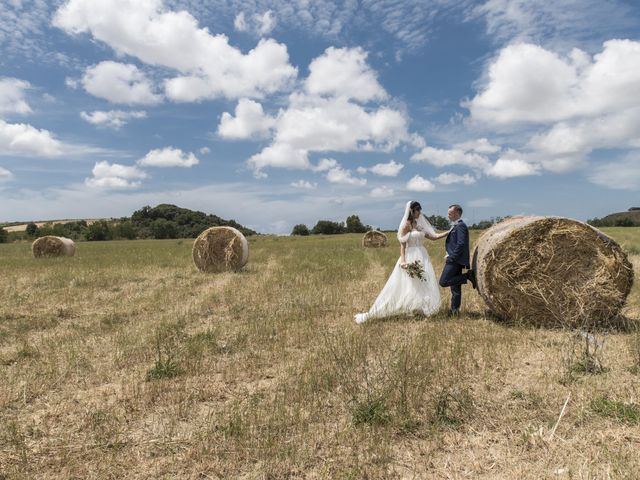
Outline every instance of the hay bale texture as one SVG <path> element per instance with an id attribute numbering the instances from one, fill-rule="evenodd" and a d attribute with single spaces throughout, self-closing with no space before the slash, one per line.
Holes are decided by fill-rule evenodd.
<path id="1" fill-rule="evenodd" d="M 376 230 L 372 230 L 365 233 L 362 240 L 363 247 L 368 248 L 379 248 L 388 246 L 388 241 L 387 236 L 383 233 Z"/>
<path id="2" fill-rule="evenodd" d="M 194 262 L 200 271 L 214 273 L 228 271 L 238 271 L 247 264 L 249 253 L 248 242 L 242 233 L 235 228 L 223 226 L 210 228 L 201 233 L 194 242 L 192 253 Z"/>
<path id="3" fill-rule="evenodd" d="M 619 313 L 625 302 L 633 282 L 633 268 L 626 255 L 617 243 L 598 230 L 586 224 L 571 219 L 552 217 L 515 217 L 495 225 L 484 233 L 476 243 L 472 261 L 477 277 L 479 293 L 493 313 L 502 319 L 538 326 L 590 327 L 603 325 Z"/>
<path id="4" fill-rule="evenodd" d="M 35 240 L 32 244 L 32 252 L 35 258 L 48 257 L 57 257 L 66 256 L 70 257 L 74 256 L 76 248 L 73 240 L 64 237 L 50 236 L 44 236 Z"/>

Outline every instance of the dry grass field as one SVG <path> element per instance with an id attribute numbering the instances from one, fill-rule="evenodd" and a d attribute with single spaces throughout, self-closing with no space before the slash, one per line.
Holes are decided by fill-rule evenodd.
<path id="1" fill-rule="evenodd" d="M 208 275 L 197 272 L 190 258 L 192 241 L 138 241 L 79 243 L 76 258 L 33 260 L 28 244 L 0 245 L 0 479 L 54 478 L 333 479 L 423 478 L 476 479 L 640 479 L 640 336 L 632 321 L 640 318 L 640 286 L 635 285 L 625 312 L 627 319 L 618 330 L 596 332 L 594 344 L 573 332 L 506 325 L 489 317 L 474 290 L 464 287 L 463 316 L 452 320 L 444 315 L 449 293 L 443 295 L 443 312 L 431 318 L 401 317 L 355 325 L 353 314 L 368 309 L 387 278 L 398 255 L 397 242 L 382 250 L 363 250 L 359 234 L 332 237 L 250 238 L 251 261 L 242 273 Z M 629 251 L 640 279 L 640 228 L 606 230 Z M 443 242 L 428 246 L 438 273 L 442 267 Z"/>

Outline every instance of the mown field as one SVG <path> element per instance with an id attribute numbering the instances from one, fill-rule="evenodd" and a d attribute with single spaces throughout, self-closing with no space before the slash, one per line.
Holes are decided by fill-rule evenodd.
<path id="1" fill-rule="evenodd" d="M 75 259 L 31 259 L 29 244 L 0 245 L 0 478 L 125 478 L 264 479 L 311 478 L 632 479 L 640 478 L 640 339 L 634 320 L 640 319 L 640 286 L 634 286 L 621 330 L 597 332 L 595 338 L 604 344 L 585 356 L 587 341 L 574 332 L 509 326 L 490 318 L 476 292 L 465 286 L 462 317 L 451 320 L 444 315 L 450 294 L 443 292 L 443 311 L 432 318 L 402 317 L 356 325 L 352 315 L 367 310 L 386 280 L 398 255 L 397 241 L 383 250 L 362 250 L 359 236 L 250 238 L 250 264 L 239 274 L 204 275 L 195 270 L 191 260 L 191 241 L 140 241 L 80 243 Z M 640 228 L 605 229 L 628 250 L 640 278 Z M 443 242 L 428 245 L 437 272 L 443 267 Z M 563 417 L 557 421 L 568 397 Z"/>

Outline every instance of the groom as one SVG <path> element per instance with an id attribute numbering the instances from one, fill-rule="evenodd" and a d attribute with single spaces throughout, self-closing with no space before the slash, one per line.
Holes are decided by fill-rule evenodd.
<path id="1" fill-rule="evenodd" d="M 473 288 L 476 288 L 475 276 L 473 270 L 469 270 L 465 273 L 462 273 L 464 268 L 470 269 L 469 240 L 469 235 L 467 226 L 461 218 L 463 211 L 462 207 L 456 203 L 448 208 L 448 218 L 454 224 L 447 237 L 445 246 L 447 255 L 444 268 L 440 278 L 439 282 L 442 287 L 450 287 L 452 295 L 449 315 L 458 315 L 461 303 L 462 293 L 461 285 L 466 284 L 469 280 L 472 284 Z"/>

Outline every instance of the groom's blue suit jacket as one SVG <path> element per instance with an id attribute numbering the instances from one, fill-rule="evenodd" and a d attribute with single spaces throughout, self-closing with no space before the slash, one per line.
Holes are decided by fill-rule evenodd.
<path id="1" fill-rule="evenodd" d="M 447 262 L 454 262 L 467 268 L 470 266 L 469 253 L 469 233 L 466 225 L 461 219 L 452 229 L 446 239 L 446 251 L 448 255 Z"/>

